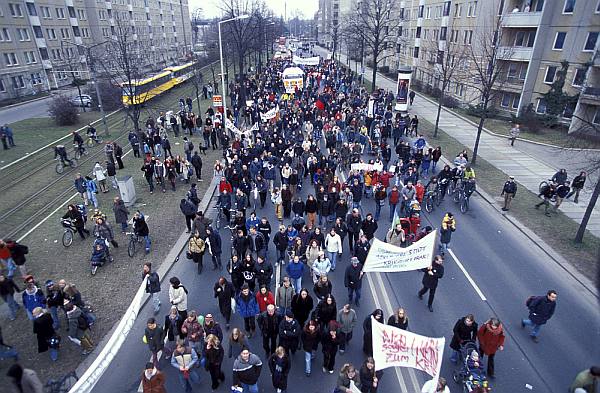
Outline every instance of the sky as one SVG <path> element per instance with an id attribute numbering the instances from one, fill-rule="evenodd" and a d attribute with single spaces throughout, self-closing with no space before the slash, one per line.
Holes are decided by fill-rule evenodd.
<path id="1" fill-rule="evenodd" d="M 286 2 L 287 2 L 287 15 L 289 19 L 292 16 L 296 10 L 303 13 L 306 18 L 312 19 L 318 8 L 318 0 L 265 0 L 266 6 L 273 10 L 275 15 L 279 16 L 283 16 Z M 217 0 L 189 0 L 190 14 L 198 7 L 203 8 L 205 17 L 213 17 L 220 15 L 218 4 L 221 2 Z"/>

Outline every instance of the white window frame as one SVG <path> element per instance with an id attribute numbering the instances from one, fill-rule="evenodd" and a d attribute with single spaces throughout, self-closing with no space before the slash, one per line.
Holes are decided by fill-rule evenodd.
<path id="1" fill-rule="evenodd" d="M 555 35 L 555 38 L 553 42 L 552 50 L 555 51 L 562 51 L 564 47 L 567 35 L 567 32 L 559 31 L 557 31 Z M 561 49 L 556 47 L 557 41 L 559 34 L 564 34 L 564 36 Z"/>
<path id="2" fill-rule="evenodd" d="M 539 111 L 540 103 L 545 99 L 541 98 L 539 98 L 537 99 L 536 110 L 535 108 L 536 113 L 541 114 L 545 114 L 547 110 L 547 104 L 545 104 L 546 106 L 544 113 Z"/>
<path id="3" fill-rule="evenodd" d="M 43 20 L 44 19 L 51 19 L 52 17 L 51 12 L 49 7 L 45 6 L 40 7 Z"/>
<path id="4" fill-rule="evenodd" d="M 32 86 L 39 85 L 43 83 L 41 75 L 39 72 L 37 72 L 31 74 L 30 73 Z"/>
<path id="5" fill-rule="evenodd" d="M 24 42 L 31 41 L 31 37 L 27 28 L 20 28 L 16 31 L 18 31 L 19 39 L 20 42 Z"/>
<path id="6" fill-rule="evenodd" d="M 22 75 L 11 76 L 11 80 L 13 83 L 13 87 L 16 89 L 22 89 L 26 87 L 26 84 L 24 79 Z M 15 86 L 14 80 L 18 80 L 20 82 L 18 86 Z"/>
<path id="7" fill-rule="evenodd" d="M 574 73 L 573 78 L 571 85 L 574 87 L 582 87 L 585 81 L 585 74 L 584 74 L 581 84 L 575 84 L 577 79 L 578 73 L 581 72 L 585 73 L 586 70 L 583 68 L 576 68 Z"/>
<path id="8" fill-rule="evenodd" d="M 563 6 L 563 8 L 562 13 L 565 14 L 570 15 L 574 13 L 574 11 L 576 4 L 576 0 L 572 0 L 574 2 L 573 5 L 573 10 L 571 11 L 566 11 L 567 4 L 568 4 L 571 0 L 565 0 Z"/>
<path id="9" fill-rule="evenodd" d="M 425 19 L 431 19 L 431 7 L 426 7 L 425 10 Z"/>
<path id="10" fill-rule="evenodd" d="M 546 68 L 546 73 L 545 71 L 543 83 L 547 84 L 551 84 L 555 81 L 557 70 L 558 72 L 558 68 L 557 66 L 549 65 Z M 554 68 L 554 72 L 553 77 L 551 81 L 548 81 L 548 77 L 549 71 L 551 68 Z"/>
<path id="11" fill-rule="evenodd" d="M 26 51 L 24 52 L 25 56 L 25 59 L 27 64 L 36 64 L 37 62 L 36 56 L 34 51 Z"/>
<path id="12" fill-rule="evenodd" d="M 66 19 L 64 11 L 64 8 L 60 7 L 56 7 L 55 10 L 57 17 L 57 19 L 62 19 L 60 20 Z"/>
<path id="13" fill-rule="evenodd" d="M 22 18 L 24 17 L 23 10 L 20 3 L 9 3 L 9 9 L 11 13 L 11 16 L 15 18 Z"/>
<path id="14" fill-rule="evenodd" d="M 2 31 L 0 31 L 0 41 L 3 42 L 12 42 L 12 39 L 10 34 L 10 30 L 7 28 L 2 28 Z"/>
<path id="15" fill-rule="evenodd" d="M 4 59 L 7 67 L 10 67 L 19 65 L 18 58 L 14 52 L 8 52 L 4 53 Z"/>
<path id="16" fill-rule="evenodd" d="M 595 14 L 600 14 L 600 0 L 598 0 L 598 2 L 595 9 Z"/>
<path id="17" fill-rule="evenodd" d="M 596 31 L 589 31 L 584 42 L 584 45 L 582 51 L 585 52 L 593 52 L 597 44 L 598 39 L 600 39 L 600 33 Z M 585 47 L 589 38 L 590 34 L 593 34 L 591 33 L 596 33 L 597 35 L 596 42 L 593 49 L 586 49 Z"/>
<path id="18" fill-rule="evenodd" d="M 513 99 L 512 103 L 511 108 L 515 110 L 518 110 L 520 99 L 521 98 L 520 94 L 516 93 L 513 93 Z M 515 105 L 516 103 L 516 107 Z"/>

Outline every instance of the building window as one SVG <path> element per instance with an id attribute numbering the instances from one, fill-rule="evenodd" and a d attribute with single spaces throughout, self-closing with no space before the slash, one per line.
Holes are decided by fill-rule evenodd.
<path id="1" fill-rule="evenodd" d="M 443 8 L 443 16 L 448 16 L 450 15 L 451 5 L 451 1 L 445 1 Z"/>
<path id="2" fill-rule="evenodd" d="M 517 110 L 519 106 L 520 100 L 520 94 L 514 94 L 513 96 L 512 109 Z"/>
<path id="3" fill-rule="evenodd" d="M 600 0 L 599 0 L 596 7 L 595 13 L 600 13 Z"/>
<path id="4" fill-rule="evenodd" d="M 64 10 L 63 8 L 55 8 L 56 15 L 58 19 L 65 19 L 65 15 Z"/>
<path id="5" fill-rule="evenodd" d="M 20 75 L 18 76 L 11 77 L 12 84 L 15 89 L 25 88 L 25 82 L 23 76 Z"/>
<path id="6" fill-rule="evenodd" d="M 518 70 L 518 64 L 516 63 L 510 63 L 508 69 L 508 77 L 510 78 L 514 78 L 517 76 Z"/>
<path id="7" fill-rule="evenodd" d="M 2 28 L 0 31 L 0 42 L 4 41 L 8 42 L 12 41 L 11 40 L 10 34 L 8 28 Z"/>
<path id="8" fill-rule="evenodd" d="M 28 29 L 24 28 L 19 28 L 17 30 L 19 37 L 19 41 L 23 42 L 24 41 L 30 41 L 30 35 Z"/>
<path id="9" fill-rule="evenodd" d="M 49 60 L 49 57 L 47 48 L 39 48 L 39 50 L 42 60 Z"/>
<path id="10" fill-rule="evenodd" d="M 6 88 L 3 80 L 1 78 L 0 80 L 0 92 L 6 92 Z"/>
<path id="11" fill-rule="evenodd" d="M 512 98 L 512 94 L 507 93 L 503 93 L 500 105 L 501 107 L 508 108 L 510 104 Z"/>
<path id="12" fill-rule="evenodd" d="M 595 124 L 600 124 L 600 108 L 597 108 L 593 119 L 592 122 Z"/>
<path id="13" fill-rule="evenodd" d="M 44 38 L 42 30 L 40 26 L 33 26 L 34 34 L 36 38 Z"/>
<path id="14" fill-rule="evenodd" d="M 546 113 L 547 108 L 547 104 L 544 98 L 539 98 L 537 103 L 536 110 L 537 113 L 542 114 Z"/>
<path id="15" fill-rule="evenodd" d="M 413 57 L 415 58 L 419 58 L 419 47 L 415 47 L 413 53 Z"/>
<path id="16" fill-rule="evenodd" d="M 24 52 L 27 65 L 28 64 L 33 64 L 37 62 L 36 60 L 35 53 L 32 51 L 27 51 L 25 52 Z"/>
<path id="17" fill-rule="evenodd" d="M 32 85 L 37 85 L 42 84 L 42 79 L 40 73 L 33 73 L 31 74 L 30 74 Z"/>
<path id="18" fill-rule="evenodd" d="M 9 8 L 10 12 L 13 17 L 23 17 L 23 14 L 22 9 L 20 4 L 9 3 Z"/>
<path id="19" fill-rule="evenodd" d="M 57 38 L 55 31 L 55 29 L 46 29 L 46 34 L 49 40 L 56 40 Z"/>
<path id="20" fill-rule="evenodd" d="M 582 68 L 579 68 L 575 70 L 574 78 L 573 79 L 572 86 L 578 87 L 582 86 L 585 78 L 585 74 L 586 70 Z"/>
<path id="21" fill-rule="evenodd" d="M 86 15 L 85 10 L 81 9 L 79 9 L 77 10 L 78 18 L 81 20 L 86 20 Z"/>
<path id="22" fill-rule="evenodd" d="M 441 27 L 440 32 L 440 40 L 442 41 L 446 41 L 447 37 L 447 27 Z"/>
<path id="23" fill-rule="evenodd" d="M 555 66 L 548 66 L 546 70 L 546 73 L 544 79 L 544 83 L 551 84 L 554 82 L 555 74 L 556 76 L 557 67 Z"/>
<path id="24" fill-rule="evenodd" d="M 455 18 L 459 18 L 461 17 L 462 9 L 462 4 L 455 4 L 454 16 Z"/>
<path id="25" fill-rule="evenodd" d="M 11 52 L 12 53 L 4 53 L 4 59 L 7 66 L 14 66 L 19 64 L 16 54 Z"/>
<path id="26" fill-rule="evenodd" d="M 584 51 L 593 51 L 595 48 L 599 33 L 600 32 L 589 32 L 584 46 Z"/>
<path id="27" fill-rule="evenodd" d="M 42 18 L 47 19 L 51 19 L 51 15 L 50 8 L 45 6 L 43 6 L 39 7 L 41 8 Z"/>
<path id="28" fill-rule="evenodd" d="M 421 38 L 422 29 L 419 25 L 416 29 L 416 38 Z M 427 38 L 426 36 L 423 38 Z"/>
<path id="29" fill-rule="evenodd" d="M 29 15 L 32 16 L 37 16 L 37 11 L 34 3 L 27 2 L 26 4 L 28 11 Z"/>
<path id="30" fill-rule="evenodd" d="M 524 80 L 526 79 L 528 64 L 522 63 L 520 65 L 520 69 L 519 78 L 520 80 Z"/>
<path id="31" fill-rule="evenodd" d="M 84 27 L 85 28 L 81 28 L 82 37 L 84 38 L 88 38 L 90 37 L 89 33 L 89 29 Z"/>
<path id="32" fill-rule="evenodd" d="M 565 32 L 557 32 L 555 38 L 553 48 L 553 50 L 562 50 L 564 45 L 565 40 L 567 33 Z"/>
<path id="33" fill-rule="evenodd" d="M 565 0 L 563 9 L 563 13 L 565 14 L 570 13 L 568 14 L 572 14 L 574 11 L 576 0 Z"/>

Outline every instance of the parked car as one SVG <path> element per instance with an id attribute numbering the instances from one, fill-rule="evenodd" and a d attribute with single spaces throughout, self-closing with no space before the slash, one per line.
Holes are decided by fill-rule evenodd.
<path id="1" fill-rule="evenodd" d="M 92 97 L 86 94 L 81 94 L 80 96 L 76 96 L 70 99 L 71 104 L 75 106 L 79 106 L 90 107 L 92 106 Z"/>

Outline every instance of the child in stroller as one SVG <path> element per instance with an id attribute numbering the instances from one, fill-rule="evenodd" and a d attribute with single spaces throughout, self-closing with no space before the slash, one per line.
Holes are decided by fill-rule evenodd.
<path id="1" fill-rule="evenodd" d="M 456 383 L 462 383 L 464 393 L 487 393 L 490 389 L 484 367 L 481 361 L 479 353 L 476 344 L 472 341 L 467 341 L 461 345 L 460 352 L 463 363 L 460 370 L 454 372 L 453 378 Z"/>
<path id="2" fill-rule="evenodd" d="M 112 262 L 113 258 L 110 254 L 108 243 L 106 239 L 102 238 L 97 238 L 94 240 L 92 254 L 90 259 L 91 269 L 92 275 L 95 274 L 98 267 L 101 266 L 106 262 Z"/>

